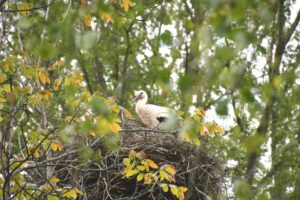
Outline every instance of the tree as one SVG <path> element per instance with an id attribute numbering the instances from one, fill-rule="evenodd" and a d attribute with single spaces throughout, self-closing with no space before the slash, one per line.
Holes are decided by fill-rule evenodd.
<path id="1" fill-rule="evenodd" d="M 74 185 L 67 188 L 62 187 L 61 180 L 50 173 L 57 169 L 55 158 L 59 159 L 66 155 L 78 154 L 82 164 L 89 160 L 102 159 L 91 148 L 98 142 L 103 142 L 106 149 L 115 150 L 119 148 L 125 116 L 129 117 L 135 108 L 131 102 L 133 89 L 145 89 L 152 97 L 151 102 L 174 108 L 185 119 L 180 132 L 187 141 L 195 145 L 193 155 L 207 150 L 217 158 L 221 158 L 228 179 L 225 183 L 223 198 L 248 199 L 296 199 L 300 198 L 299 155 L 300 134 L 299 117 L 299 77 L 300 11 L 295 0 L 251 1 L 207 1 L 203 0 L 149 1 L 118 0 L 104 1 L 64 1 L 58 0 L 36 1 L 11 1 L 0 0 L 0 120 L 1 128 L 0 193 L 3 199 L 18 198 L 58 198 L 60 194 L 73 199 L 85 193 Z M 230 116 L 235 122 L 226 122 L 225 135 L 214 134 L 207 136 L 206 131 L 211 133 L 224 131 L 214 122 L 221 118 L 229 121 Z M 217 114 L 213 122 L 204 119 L 204 110 Z M 193 187 L 187 187 L 186 200 L 198 192 Z M 36 174 L 44 179 L 36 183 Z"/>

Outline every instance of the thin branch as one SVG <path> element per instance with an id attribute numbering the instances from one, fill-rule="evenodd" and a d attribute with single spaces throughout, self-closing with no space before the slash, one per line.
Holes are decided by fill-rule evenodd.
<path id="1" fill-rule="evenodd" d="M 300 11 L 299 9 L 297 16 L 292 24 L 285 37 L 284 38 L 284 42 L 286 45 L 289 41 L 295 30 L 299 23 L 300 19 Z"/>
<path id="2" fill-rule="evenodd" d="M 0 13 L 1 12 L 29 12 L 37 10 L 42 9 L 49 7 L 54 4 L 55 0 L 52 0 L 49 4 L 42 6 L 34 7 L 27 9 L 22 9 L 6 10 L 0 9 Z M 1 2 L 0 4 L 0 8 L 1 8 Z M 5 3 L 5 0 L 4 1 Z"/>

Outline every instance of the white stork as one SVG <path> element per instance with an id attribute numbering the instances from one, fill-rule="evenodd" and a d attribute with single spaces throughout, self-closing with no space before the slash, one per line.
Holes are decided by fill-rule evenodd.
<path id="1" fill-rule="evenodd" d="M 146 92 L 142 90 L 138 91 L 134 91 L 135 95 L 134 101 L 137 103 L 136 104 L 135 110 L 138 115 L 147 126 L 154 128 L 159 128 L 165 130 L 173 130 L 177 127 L 178 123 L 178 117 L 175 111 L 165 107 L 149 104 L 147 104 L 148 96 Z"/>

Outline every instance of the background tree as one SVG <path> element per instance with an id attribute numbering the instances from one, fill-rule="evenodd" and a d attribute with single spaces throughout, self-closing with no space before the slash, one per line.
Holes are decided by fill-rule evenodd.
<path id="1" fill-rule="evenodd" d="M 128 0 L 94 1 L 83 0 L 75 1 L 48 0 L 44 1 L 13 1 L 0 0 L 0 87 L 1 161 L 0 192 L 3 198 L 17 197 L 21 194 L 30 197 L 36 195 L 51 196 L 53 191 L 60 192 L 55 177 L 51 177 L 51 166 L 41 163 L 34 165 L 38 160 L 51 160 L 53 154 L 63 150 L 64 145 L 72 145 L 75 150 L 82 152 L 82 160 L 97 158 L 87 145 L 69 139 L 87 135 L 103 139 L 107 147 L 114 149 L 118 148 L 119 135 L 112 133 L 120 131 L 119 105 L 133 112 L 132 95 L 134 89 L 145 89 L 153 97 L 150 101 L 183 111 L 183 117 L 187 118 L 199 106 L 219 115 L 213 120 L 224 119 L 226 130 L 224 137 L 218 135 L 204 139 L 202 146 L 211 145 L 210 151 L 217 157 L 223 158 L 228 178 L 226 198 L 243 199 L 300 199 L 299 152 L 300 137 L 299 112 L 300 90 L 299 86 L 300 36 L 299 22 L 300 18 L 299 4 L 296 0 L 238 1 L 175 0 L 139 1 Z M 46 181 L 45 185 L 25 185 L 30 176 L 26 177 L 21 172 L 33 167 L 37 175 L 41 173 Z M 74 186 L 64 190 L 66 197 L 76 197 L 83 192 Z M 22 193 L 25 187 L 35 188 L 30 192 Z M 235 122 L 229 122 L 231 117 Z"/>

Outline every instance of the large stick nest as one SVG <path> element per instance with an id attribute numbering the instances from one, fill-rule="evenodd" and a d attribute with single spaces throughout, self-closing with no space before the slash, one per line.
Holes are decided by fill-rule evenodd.
<path id="1" fill-rule="evenodd" d="M 176 182 L 175 184 L 179 186 L 186 186 L 188 190 L 185 195 L 185 199 L 218 199 L 222 191 L 221 183 L 223 182 L 224 174 L 219 161 L 210 155 L 203 146 L 196 147 L 184 142 L 178 140 L 174 132 L 169 133 L 142 127 L 132 120 L 130 120 L 123 124 L 122 140 L 118 151 L 109 151 L 102 144 L 101 139 L 90 141 L 91 150 L 100 154 L 102 158 L 97 161 L 93 159 L 83 164 L 78 161 L 80 156 L 79 153 L 72 154 L 66 159 L 59 160 L 60 166 L 74 166 L 72 167 L 55 167 L 54 174 L 61 179 L 60 185 L 71 185 L 79 189 L 85 193 L 82 199 L 100 200 L 111 199 L 117 200 L 142 199 L 175 199 L 173 195 L 169 192 L 165 193 L 159 186 L 146 185 L 142 182 L 137 182 L 135 176 L 126 179 L 121 172 L 124 168 L 123 162 L 123 158 L 128 157 L 128 153 L 132 149 L 139 152 L 144 152 L 148 158 L 152 160 L 160 166 L 167 164 L 175 166 L 177 172 L 175 176 Z M 71 148 L 64 151 L 72 151 L 72 146 Z"/>

